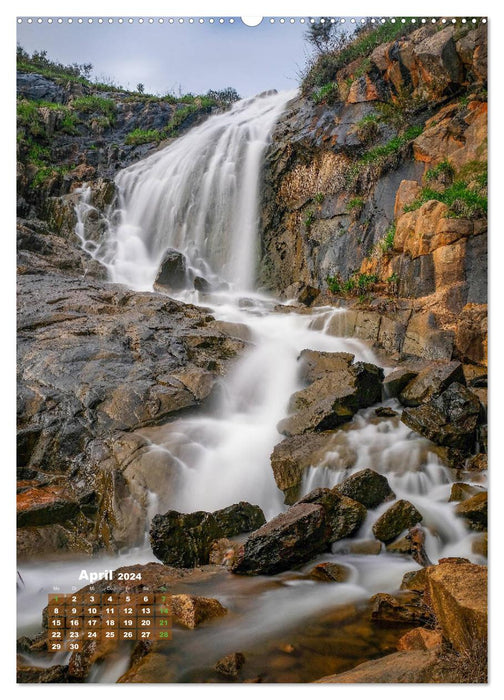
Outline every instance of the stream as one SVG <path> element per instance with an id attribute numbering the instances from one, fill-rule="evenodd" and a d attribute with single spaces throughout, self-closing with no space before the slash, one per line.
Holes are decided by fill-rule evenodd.
<path id="1" fill-rule="evenodd" d="M 215 115 L 157 153 L 118 174 L 116 181 L 120 194 L 118 206 L 107 213 L 107 235 L 99 242 L 86 237 L 86 219 L 91 209 L 88 190 L 82 192 L 77 233 L 85 250 L 107 267 L 110 280 L 137 290 L 151 290 L 164 252 L 171 247 L 183 252 L 187 259 L 189 288 L 195 277 L 204 277 L 215 289 L 207 294 L 188 288 L 171 296 L 209 309 L 216 319 L 246 326 L 248 348 L 222 381 L 212 403 L 206 408 L 163 425 L 142 430 L 154 450 L 170 453 L 170 470 L 176 470 L 175 490 L 150 494 L 150 516 L 173 508 L 182 512 L 220 509 L 242 500 L 261 506 L 268 521 L 287 507 L 273 477 L 269 455 L 282 438 L 275 427 L 286 414 L 290 395 L 302 387 L 297 359 L 303 349 L 354 353 L 355 360 L 383 364 L 363 341 L 341 336 L 343 310 L 323 306 L 300 312 L 253 288 L 259 249 L 257 227 L 261 161 L 273 127 L 293 94 L 270 93 L 237 103 L 228 113 Z M 248 676 L 271 682 L 306 682 L 393 650 L 399 632 L 370 626 L 366 602 L 374 593 L 398 590 L 404 573 L 419 568 L 411 558 L 382 551 L 379 555 L 352 553 L 352 545 L 372 539 L 372 524 L 391 505 L 386 503 L 369 512 L 357 536 L 334 544 L 332 549 L 299 569 L 274 576 L 236 576 L 226 571 L 186 588 L 181 583 L 176 590 L 217 598 L 230 612 L 216 625 L 207 625 L 196 632 L 174 628 L 173 640 L 153 672 L 156 682 L 192 682 L 223 679 L 209 670 L 223 655 L 240 650 L 246 655 Z M 470 549 L 475 536 L 455 514 L 448 497 L 456 474 L 439 461 L 433 445 L 400 422 L 400 402 L 388 398 L 381 403 L 399 412 L 395 417 L 378 418 L 373 407 L 359 411 L 350 423 L 334 432 L 334 445 L 304 473 L 302 495 L 320 486 L 331 487 L 365 467 L 385 475 L 397 497 L 407 499 L 423 513 L 427 554 L 433 563 L 446 556 L 466 557 L 477 563 L 486 563 Z M 25 564 L 19 569 L 24 582 L 18 596 L 18 634 L 39 633 L 41 611 L 54 584 L 65 590 L 83 586 L 77 579 L 81 568 L 89 567 L 89 560 L 62 559 L 45 564 Z M 93 561 L 93 568 L 100 570 L 154 561 L 147 535 L 143 546 Z M 130 655 L 119 652 L 94 668 L 88 682 L 115 682 L 127 669 Z M 339 562 L 351 570 L 345 583 L 319 583 L 305 576 L 317 562 Z M 46 663 L 63 663 L 69 656 L 50 656 Z"/>

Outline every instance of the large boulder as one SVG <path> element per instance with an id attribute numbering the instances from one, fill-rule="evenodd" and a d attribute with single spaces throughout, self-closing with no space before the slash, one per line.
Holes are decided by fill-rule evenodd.
<path id="1" fill-rule="evenodd" d="M 208 563 L 213 544 L 218 540 L 253 530 L 265 523 L 264 514 L 260 508 L 245 502 L 241 502 L 212 513 L 201 511 L 185 514 L 172 510 L 162 515 L 158 513 L 152 520 L 150 531 L 150 540 L 153 553 L 166 565 L 188 568 Z"/>
<path id="2" fill-rule="evenodd" d="M 419 650 L 415 651 L 402 651 L 387 655 L 381 658 L 362 663 L 350 670 L 335 675 L 323 677 L 315 682 L 319 683 L 362 683 L 366 684 L 383 683 L 418 683 L 449 682 L 449 675 L 444 667 L 440 668 L 437 655 L 435 650 Z"/>
<path id="3" fill-rule="evenodd" d="M 165 252 L 161 261 L 155 279 L 155 285 L 168 288 L 174 291 L 186 288 L 188 283 L 187 272 L 187 262 L 184 254 L 172 248 L 168 248 Z"/>
<path id="4" fill-rule="evenodd" d="M 175 622 L 190 629 L 194 629 L 202 623 L 215 618 L 221 617 L 227 614 L 227 610 L 217 599 L 185 594 L 171 595 L 171 606 L 173 617 Z"/>
<path id="5" fill-rule="evenodd" d="M 376 622 L 396 625 L 403 624 L 414 626 L 431 624 L 435 621 L 432 613 L 424 604 L 420 593 L 415 591 L 404 591 L 393 596 L 386 593 L 377 593 L 370 599 L 371 607 L 371 619 Z"/>
<path id="6" fill-rule="evenodd" d="M 313 490 L 297 503 L 314 503 L 322 505 L 325 513 L 326 529 L 325 538 L 327 543 L 331 544 L 341 539 L 354 535 L 363 523 L 367 512 L 365 507 L 360 503 L 353 499 L 343 495 L 339 492 L 337 487 L 332 489 L 320 488 Z"/>
<path id="7" fill-rule="evenodd" d="M 366 517 L 366 508 L 361 504 L 341 494 L 335 489 L 319 488 L 311 492 L 298 502 L 251 534 L 239 550 L 231 567 L 233 572 L 241 574 L 274 574 L 305 562 L 322 552 L 328 550 L 333 542 L 355 534 Z"/>
<path id="8" fill-rule="evenodd" d="M 225 537 L 232 537 L 244 533 L 250 532 L 257 529 L 263 525 L 266 521 L 263 511 L 259 506 L 251 504 L 247 502 L 241 501 L 241 502 L 213 512 L 213 516 L 225 534 Z"/>
<path id="9" fill-rule="evenodd" d="M 305 389 L 297 392 L 290 398 L 289 409 L 294 413 L 279 423 L 278 430 L 285 435 L 290 436 L 304 433 L 308 431 L 322 431 L 332 429 L 350 420 L 357 411 L 381 400 L 383 373 L 382 369 L 370 363 L 358 362 L 345 369 L 328 372 Z"/>
<path id="10" fill-rule="evenodd" d="M 387 544 L 391 542 L 400 535 L 403 531 L 413 527 L 422 520 L 422 515 L 410 502 L 401 499 L 395 503 L 377 519 L 372 528 L 374 534 L 377 539 Z"/>
<path id="11" fill-rule="evenodd" d="M 470 650 L 476 640 L 486 641 L 487 637 L 487 567 L 464 562 L 448 561 L 426 568 L 426 590 L 432 608 L 441 627 L 443 637 L 459 652 Z"/>
<path id="12" fill-rule="evenodd" d="M 408 427 L 427 438 L 438 445 L 455 449 L 468 454 L 474 450 L 476 443 L 476 433 L 481 409 L 479 400 L 473 393 L 457 382 L 452 384 L 439 396 L 428 403 L 417 407 L 404 409 L 401 419 Z"/>
<path id="13" fill-rule="evenodd" d="M 186 568 L 190 568 L 209 561 L 210 550 L 214 541 L 226 535 L 212 514 L 202 511 L 186 514 L 171 510 L 163 515 L 159 514 L 155 515 L 152 521 L 150 531 L 150 543 L 155 556 L 166 565 Z"/>
<path id="14" fill-rule="evenodd" d="M 461 362 L 454 361 L 444 364 L 430 366 L 423 370 L 405 386 L 399 394 L 399 399 L 404 406 L 411 407 L 415 407 L 427 402 L 431 399 L 440 394 L 453 382 L 457 382 L 461 384 L 465 384 L 463 368 Z"/>
<path id="15" fill-rule="evenodd" d="M 451 502 L 459 502 L 468 500 L 469 498 L 482 492 L 482 488 L 476 485 L 461 482 L 457 482 L 452 485 L 449 500 Z"/>
<path id="16" fill-rule="evenodd" d="M 323 562 L 318 564 L 309 571 L 308 575 L 309 577 L 318 581 L 329 582 L 333 583 L 336 582 L 346 582 L 350 577 L 351 573 L 351 569 L 341 564 L 333 562 Z"/>
<path id="17" fill-rule="evenodd" d="M 426 38 L 414 47 L 414 53 L 423 83 L 431 96 L 440 97 L 463 79 L 463 66 L 456 49 L 454 37 L 455 27 L 449 26 Z"/>
<path id="18" fill-rule="evenodd" d="M 362 504 L 367 508 L 375 508 L 385 501 L 394 499 L 395 495 L 388 483 L 386 477 L 370 469 L 364 469 L 354 474 L 339 484 L 337 488 L 340 493 Z"/>
<path id="19" fill-rule="evenodd" d="M 306 433 L 285 438 L 284 440 L 276 445 L 271 456 L 271 464 L 276 484 L 285 494 L 285 503 L 292 504 L 298 499 L 299 491 L 306 470 L 311 467 L 317 467 L 321 464 L 327 466 L 325 458 L 335 441 L 335 432 L 321 432 L 319 433 Z M 349 454 L 347 463 L 328 465 L 335 469 L 351 466 L 354 458 Z M 342 446 L 338 446 L 342 448 L 337 453 L 343 452 Z"/>
<path id="20" fill-rule="evenodd" d="M 408 384 L 418 376 L 418 372 L 405 368 L 398 368 L 387 375 L 383 381 L 383 391 L 385 398 L 394 398 L 398 396 Z"/>
<path id="21" fill-rule="evenodd" d="M 487 491 L 480 493 L 478 493 L 458 504 L 455 509 L 456 515 L 465 519 L 468 523 L 470 528 L 477 531 L 482 531 L 487 529 Z"/>
<path id="22" fill-rule="evenodd" d="M 17 495 L 17 527 L 30 526 L 43 526 L 64 521 L 76 515 L 80 510 L 79 504 L 74 498 L 70 490 L 66 487 L 49 485 L 27 489 Z"/>
<path id="23" fill-rule="evenodd" d="M 322 506 L 314 503 L 298 503 L 291 507 L 287 512 L 280 514 L 249 536 L 232 567 L 233 572 L 239 574 L 273 574 L 286 570 L 311 558 L 324 550 L 327 542 L 325 535 L 325 514 Z"/>
<path id="24" fill-rule="evenodd" d="M 38 480 L 31 504 L 46 505 L 29 511 L 49 524 L 28 525 L 27 497 L 23 499 L 23 519 L 27 526 L 19 529 L 24 557 L 67 551 L 87 552 L 135 546 L 143 540 L 149 489 L 166 494 L 176 478 L 179 468 L 166 452 L 154 454 L 145 440 L 138 439 L 137 429 L 164 422 L 175 412 L 198 405 L 208 397 L 233 356 L 245 346 L 244 341 L 221 330 L 209 312 L 154 293 L 133 292 L 121 285 L 108 284 L 83 276 L 33 268 L 18 277 L 18 387 L 18 479 Z M 50 506 L 47 492 L 37 490 L 49 480 L 65 483 L 73 493 Z M 76 507 L 71 502 L 78 502 L 81 510 L 66 520 L 64 528 L 53 520 L 65 517 Z M 126 450 L 118 445 L 125 440 L 136 443 Z M 90 494 L 96 508 L 84 501 Z"/>
<path id="25" fill-rule="evenodd" d="M 300 353 L 298 360 L 300 364 L 300 375 L 303 381 L 311 383 L 321 378 L 328 373 L 344 369 L 348 369 L 354 360 L 354 354 L 343 352 L 325 352 L 306 349 Z"/>
<path id="26" fill-rule="evenodd" d="M 401 637 L 397 645 L 398 651 L 427 650 L 437 648 L 439 647 L 442 641 L 442 634 L 437 630 L 432 630 L 424 628 L 416 628 L 411 630 Z"/>

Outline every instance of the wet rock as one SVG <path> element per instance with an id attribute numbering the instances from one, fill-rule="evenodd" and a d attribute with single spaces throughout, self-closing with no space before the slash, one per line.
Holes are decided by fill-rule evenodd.
<path id="1" fill-rule="evenodd" d="M 17 72 L 17 84 L 16 86 L 18 95 L 29 100 L 37 100 L 46 101 L 59 104 L 63 103 L 64 99 L 64 89 L 54 81 L 39 74 L 35 73 L 29 73 Z"/>
<path id="2" fill-rule="evenodd" d="M 174 664 L 170 664 L 170 659 L 161 650 L 157 651 L 156 648 L 139 659 L 118 679 L 117 683 L 173 683 L 177 681 L 178 674 Z"/>
<path id="3" fill-rule="evenodd" d="M 246 533 L 257 529 L 263 525 L 266 521 L 263 511 L 259 506 L 250 504 L 250 503 L 241 501 L 241 502 L 213 512 L 213 516 L 218 524 L 225 534 L 226 537 L 232 537 L 242 533 Z"/>
<path id="4" fill-rule="evenodd" d="M 455 511 L 456 515 L 465 519 L 468 523 L 470 528 L 477 531 L 487 530 L 487 491 L 474 495 L 456 506 Z"/>
<path id="5" fill-rule="evenodd" d="M 214 541 L 226 535 L 211 513 L 201 511 L 188 514 L 182 514 L 172 510 L 163 515 L 157 514 L 152 520 L 150 532 L 150 540 L 153 554 L 166 565 L 189 568 L 208 561 L 211 547 Z"/>
<path id="6" fill-rule="evenodd" d="M 71 483 L 96 494 L 96 503 L 102 506 L 93 513 L 88 509 L 84 519 L 72 518 L 77 536 L 62 534 L 65 541 L 54 533 L 40 533 L 44 551 L 81 551 L 84 544 L 89 550 L 136 545 L 144 527 L 146 491 L 139 493 L 138 483 L 152 481 L 143 468 L 141 480 L 130 464 L 134 452 L 136 465 L 146 448 L 136 442 L 128 452 L 115 450 L 117 441 L 138 428 L 165 420 L 171 413 L 200 403 L 210 394 L 217 379 L 224 372 L 228 362 L 244 346 L 244 342 L 213 327 L 214 320 L 207 312 L 156 294 L 132 292 L 121 286 L 63 274 L 53 270 L 20 275 L 18 281 L 18 467 L 20 478 L 32 478 L 39 473 L 65 476 L 70 470 L 75 476 Z M 23 535 L 27 554 L 36 552 L 36 538 L 26 531 Z M 39 527 L 55 529 L 57 524 L 50 524 Z M 81 501 L 80 493 L 70 500 Z M 167 464 L 164 474 L 171 474 Z"/>
<path id="7" fill-rule="evenodd" d="M 383 370 L 369 363 L 358 362 L 346 369 L 328 373 L 322 378 L 315 381 L 308 387 L 294 394 L 290 400 L 289 409 L 297 412 L 280 422 L 278 426 L 278 431 L 288 436 L 305 433 L 307 431 L 322 431 L 332 429 L 345 422 L 349 421 L 358 410 L 378 402 L 381 398 L 381 384 L 383 377 Z"/>
<path id="8" fill-rule="evenodd" d="M 194 288 L 198 291 L 202 293 L 209 293 L 212 289 L 212 285 L 204 278 L 200 276 L 195 277 L 193 282 Z"/>
<path id="9" fill-rule="evenodd" d="M 441 627 L 443 636 L 459 653 L 471 649 L 475 640 L 487 640 L 487 567 L 468 563 L 444 562 L 426 569 L 426 588 L 432 608 Z"/>
<path id="10" fill-rule="evenodd" d="M 376 538 L 387 544 L 400 535 L 403 531 L 412 527 L 422 520 L 422 515 L 411 503 L 402 499 L 395 503 L 384 513 L 377 519 L 373 526 L 373 532 Z"/>
<path id="11" fill-rule="evenodd" d="M 274 574 L 303 562 L 324 550 L 327 542 L 325 530 L 325 514 L 322 505 L 310 503 L 298 503 L 274 518 L 252 534 L 245 542 L 232 569 L 233 573 L 244 574 Z"/>
<path id="12" fill-rule="evenodd" d="M 449 676 L 444 667 L 439 668 L 436 650 L 424 651 L 418 651 L 396 652 L 375 660 L 365 662 L 348 671 L 336 675 L 323 677 L 315 682 L 319 683 L 419 683 L 448 682 Z"/>
<path id="13" fill-rule="evenodd" d="M 342 494 L 362 504 L 367 508 L 375 508 L 385 501 L 394 499 L 395 495 L 391 489 L 386 478 L 382 475 L 370 469 L 364 469 L 349 477 L 337 486 L 337 490 Z"/>
<path id="14" fill-rule="evenodd" d="M 73 682 L 82 682 L 86 680 L 94 664 L 103 660 L 117 649 L 118 644 L 118 640 L 102 639 L 85 641 L 81 652 L 73 652 L 69 660 L 68 671 L 68 675 Z"/>
<path id="15" fill-rule="evenodd" d="M 171 596 L 171 602 L 174 621 L 190 629 L 194 629 L 204 622 L 223 616 L 227 614 L 227 609 L 216 599 L 184 594 L 180 594 Z"/>
<path id="16" fill-rule="evenodd" d="M 64 665 L 57 665 L 46 667 L 40 667 L 32 666 L 21 657 L 17 663 L 17 683 L 69 683 L 68 670 L 68 666 Z"/>
<path id="17" fill-rule="evenodd" d="M 409 383 L 417 377 L 418 372 L 405 368 L 400 368 L 393 371 L 384 378 L 383 383 L 383 390 L 385 398 L 394 398 L 398 396 Z"/>
<path id="18" fill-rule="evenodd" d="M 348 580 L 350 575 L 350 569 L 343 565 L 331 562 L 325 562 L 317 565 L 308 573 L 308 576 L 316 580 L 327 582 L 344 582 Z"/>
<path id="19" fill-rule="evenodd" d="M 285 503 L 292 504 L 297 500 L 304 473 L 310 467 L 315 467 L 324 462 L 326 455 L 335 441 L 334 433 L 327 432 L 307 433 L 286 438 L 276 445 L 271 456 L 271 464 L 276 484 L 285 494 Z M 341 465 L 341 469 L 347 465 Z"/>
<path id="20" fill-rule="evenodd" d="M 37 488 L 30 488 L 17 496 L 17 527 L 30 526 L 40 526 L 63 522 L 77 514 L 80 509 L 79 504 L 73 499 L 70 490 L 66 487 L 48 486 Z"/>
<path id="21" fill-rule="evenodd" d="M 474 394 L 458 383 L 453 383 L 439 396 L 428 403 L 414 408 L 405 408 L 400 419 L 410 428 L 438 445 L 469 453 L 473 451 L 476 441 L 476 434 L 480 413 L 480 402 Z"/>
<path id="22" fill-rule="evenodd" d="M 449 502 L 456 502 L 465 501 L 471 497 L 477 494 L 481 493 L 481 488 L 474 485 L 465 483 L 457 482 L 452 485 L 449 500 Z"/>
<path id="23" fill-rule="evenodd" d="M 155 281 L 155 285 L 168 288 L 174 291 L 184 289 L 187 285 L 187 262 L 184 254 L 170 247 L 164 254 L 159 266 Z"/>
<path id="24" fill-rule="evenodd" d="M 374 412 L 377 417 L 389 418 L 394 417 L 398 415 L 398 412 L 389 407 L 385 406 L 381 406 L 383 407 L 376 408 Z"/>
<path id="25" fill-rule="evenodd" d="M 413 550 L 411 542 L 406 535 L 399 538 L 386 545 L 386 550 L 392 553 L 408 555 L 412 554 Z"/>
<path id="26" fill-rule="evenodd" d="M 463 368 L 461 362 L 450 362 L 450 363 L 429 367 L 422 371 L 411 381 L 406 386 L 399 394 L 399 399 L 404 406 L 411 407 L 415 407 L 427 402 L 442 393 L 448 386 L 454 382 L 461 384 L 465 383 Z"/>
<path id="27" fill-rule="evenodd" d="M 417 628 L 408 632 L 399 639 L 397 646 L 398 651 L 428 650 L 438 648 L 442 642 L 442 634 L 437 630 L 432 630 L 421 628 Z"/>
<path id="28" fill-rule="evenodd" d="M 319 504 L 324 508 L 325 515 L 326 531 L 325 536 L 327 544 L 331 544 L 339 540 L 354 535 L 363 523 L 367 512 L 365 507 L 360 503 L 353 499 L 343 495 L 339 491 L 337 486 L 331 490 L 323 488 L 316 489 L 308 494 L 297 503 L 302 504 L 306 503 Z"/>
<path id="29" fill-rule="evenodd" d="M 488 346 L 488 330 L 487 307 L 486 303 L 467 303 L 458 317 L 455 339 L 455 344 L 457 356 L 464 361 L 482 364 L 487 364 Z M 474 302 L 486 302 L 487 280 L 488 280 L 486 266 L 482 266 L 482 256 L 486 256 L 486 240 L 472 256 L 473 260 L 472 274 L 465 273 L 472 286 L 482 289 L 475 296 Z M 468 253 L 472 250 L 468 242 Z M 483 237 L 479 235 L 476 240 Z"/>
<path id="30" fill-rule="evenodd" d="M 190 567 L 208 563 L 211 550 L 215 541 L 253 530 L 261 526 L 265 521 L 264 515 L 259 507 L 245 502 L 239 503 L 211 513 L 200 511 L 187 514 L 183 514 L 176 511 L 169 511 L 163 515 L 157 514 L 152 521 L 150 531 L 150 539 L 153 552 L 157 558 L 167 565 L 183 567 Z"/>
<path id="31" fill-rule="evenodd" d="M 305 285 L 298 295 L 298 301 L 302 304 L 306 306 L 311 306 L 320 294 L 320 289 L 314 287 L 310 285 Z"/>
<path id="32" fill-rule="evenodd" d="M 402 590 L 406 589 L 411 590 L 422 592 L 425 590 L 426 581 L 425 574 L 425 568 L 414 571 L 406 572 L 403 577 L 400 588 Z"/>
<path id="33" fill-rule="evenodd" d="M 411 592 L 393 596 L 386 593 L 378 593 L 369 600 L 372 605 L 371 612 L 371 619 L 376 622 L 391 624 L 426 625 L 434 621 L 432 613 L 424 606 L 421 595 L 416 592 Z"/>
<path id="34" fill-rule="evenodd" d="M 475 554 L 485 557 L 489 556 L 488 555 L 488 534 L 485 532 L 475 538 L 472 542 L 471 551 Z"/>
<path id="35" fill-rule="evenodd" d="M 298 359 L 300 366 L 300 375 L 302 380 L 311 383 L 322 378 L 328 373 L 348 369 L 354 360 L 354 354 L 343 352 L 326 352 L 310 350 L 303 350 L 300 354 Z"/>
<path id="36" fill-rule="evenodd" d="M 215 666 L 215 669 L 222 674 L 229 677 L 236 678 L 240 669 L 241 669 L 245 662 L 245 656 L 240 652 L 236 652 L 226 656 L 219 660 Z"/>

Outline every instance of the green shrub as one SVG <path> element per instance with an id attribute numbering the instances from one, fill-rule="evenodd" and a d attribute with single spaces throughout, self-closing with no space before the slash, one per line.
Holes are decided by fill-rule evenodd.
<path id="1" fill-rule="evenodd" d="M 356 132 L 359 139 L 364 143 L 369 143 L 376 139 L 379 133 L 379 117 L 375 114 L 369 114 L 356 123 Z"/>
<path id="2" fill-rule="evenodd" d="M 314 103 L 317 104 L 324 102 L 330 105 L 335 103 L 339 98 L 339 90 L 338 85 L 334 82 L 328 82 L 319 89 L 312 94 L 311 97 Z"/>
<path id="3" fill-rule="evenodd" d="M 425 98 L 418 95 L 414 95 L 412 88 L 401 87 L 392 100 L 384 103 L 378 103 L 377 108 L 380 114 L 380 121 L 388 123 L 401 133 L 410 124 L 414 115 L 423 110 L 429 105 Z"/>
<path id="4" fill-rule="evenodd" d="M 321 192 L 318 192 L 314 195 L 313 200 L 318 204 L 322 204 L 325 198 L 325 194 Z"/>
<path id="5" fill-rule="evenodd" d="M 452 183 L 455 175 L 455 170 L 451 164 L 445 159 L 437 165 L 426 172 L 424 178 L 425 182 L 439 181 L 445 184 Z"/>
<path id="6" fill-rule="evenodd" d="M 335 276 L 328 276 L 326 279 L 327 284 L 330 291 L 335 294 L 340 294 L 342 291 L 342 285 L 339 277 Z"/>
<path id="7" fill-rule="evenodd" d="M 360 163 L 372 163 L 385 158 L 392 154 L 399 152 L 404 145 L 418 137 L 423 131 L 423 126 L 412 126 L 405 131 L 402 135 L 394 137 L 390 141 L 383 145 L 377 146 L 364 153 L 360 159 Z"/>
<path id="8" fill-rule="evenodd" d="M 77 116 L 69 111 L 66 111 L 62 118 L 60 123 L 57 129 L 69 135 L 75 135 L 79 133 L 76 127 L 80 120 L 77 117 Z"/>
<path id="9" fill-rule="evenodd" d="M 320 87 L 327 83 L 335 80 L 338 71 L 356 59 L 366 59 L 376 47 L 414 30 L 418 28 L 418 22 L 412 25 L 411 18 L 407 18 L 405 23 L 397 22 L 393 23 L 389 21 L 375 25 L 366 25 L 365 29 L 352 34 L 347 35 L 343 44 L 333 51 L 326 51 L 316 54 L 308 64 L 305 70 L 302 80 L 302 91 L 305 95 L 310 93 L 313 88 Z M 364 65 L 363 72 L 368 69 Z"/>
<path id="10" fill-rule="evenodd" d="M 365 203 L 364 197 L 357 196 L 350 199 L 347 204 L 346 207 L 347 212 L 357 214 L 361 211 Z"/>
<path id="11" fill-rule="evenodd" d="M 461 180 L 456 180 L 453 184 L 441 191 L 426 187 L 422 188 L 419 197 L 411 204 L 404 207 L 405 212 L 416 210 L 426 202 L 433 200 L 439 201 L 444 203 L 449 207 L 448 216 L 454 218 L 484 218 L 487 214 L 487 196 L 483 193 L 484 187 L 480 187 L 480 191 L 470 187 L 467 181 Z"/>
<path id="12" fill-rule="evenodd" d="M 312 225 L 315 220 L 315 215 L 313 211 L 309 210 L 306 215 L 305 219 L 304 220 L 304 224 L 308 231 L 310 229 Z"/>
<path id="13" fill-rule="evenodd" d="M 162 133 L 159 129 L 144 130 L 137 128 L 131 132 L 127 135 L 125 141 L 126 145 L 139 145 L 147 143 L 158 142 L 162 139 Z"/>
<path id="14" fill-rule="evenodd" d="M 383 253 L 386 253 L 393 249 L 396 230 L 396 226 L 395 222 L 389 226 L 382 241 L 380 241 L 380 248 Z"/>
<path id="15" fill-rule="evenodd" d="M 44 187 L 47 182 L 57 176 L 62 176 L 69 171 L 69 166 L 62 166 L 44 165 L 38 169 L 34 177 L 30 183 L 30 188 L 35 189 L 40 187 Z"/>
<path id="16" fill-rule="evenodd" d="M 87 96 L 75 98 L 72 102 L 72 107 L 76 110 L 88 113 L 100 113 L 108 117 L 112 122 L 115 118 L 116 110 L 116 103 L 111 99 L 93 95 Z"/>
<path id="17" fill-rule="evenodd" d="M 379 280 L 375 274 L 370 274 L 362 273 L 357 277 L 356 284 L 360 291 L 366 290 L 371 285 L 377 282 Z"/>
<path id="18" fill-rule="evenodd" d="M 355 290 L 356 286 L 356 280 L 351 277 L 343 283 L 342 288 L 345 293 L 350 293 Z"/>

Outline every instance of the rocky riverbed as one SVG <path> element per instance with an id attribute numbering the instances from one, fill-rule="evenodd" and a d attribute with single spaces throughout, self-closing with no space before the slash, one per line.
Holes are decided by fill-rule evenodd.
<path id="1" fill-rule="evenodd" d="M 487 604 L 487 495 L 486 214 L 482 208 L 486 154 L 486 28 L 425 27 L 374 49 L 368 56 L 341 69 L 336 82 L 345 88 L 334 104 L 305 92 L 289 103 L 267 146 L 260 198 L 260 291 L 236 291 L 189 251 L 164 250 L 158 273 L 138 291 L 107 280 L 112 263 L 98 253 L 103 242 L 117 247 L 118 203 L 114 172 L 147 156 L 158 145 L 129 143 L 136 128 L 165 129 L 181 106 L 20 72 L 18 83 L 20 105 L 18 241 L 18 434 L 17 499 L 20 620 L 18 646 L 19 682 L 484 682 L 486 678 Z M 143 643 L 88 641 L 81 652 L 48 654 L 46 597 L 54 585 L 81 593 L 161 592 L 169 596 L 173 617 L 173 640 Z M 113 571 L 111 578 L 83 587 L 78 573 L 90 566 Z M 31 161 L 33 143 L 46 149 L 54 172 Z M 180 132 L 204 120 L 211 110 L 195 105 Z M 414 132 L 397 123 L 397 105 L 409 115 Z M 268 95 L 277 110 L 282 99 Z M 476 210 L 463 205 L 477 197 Z"/>

